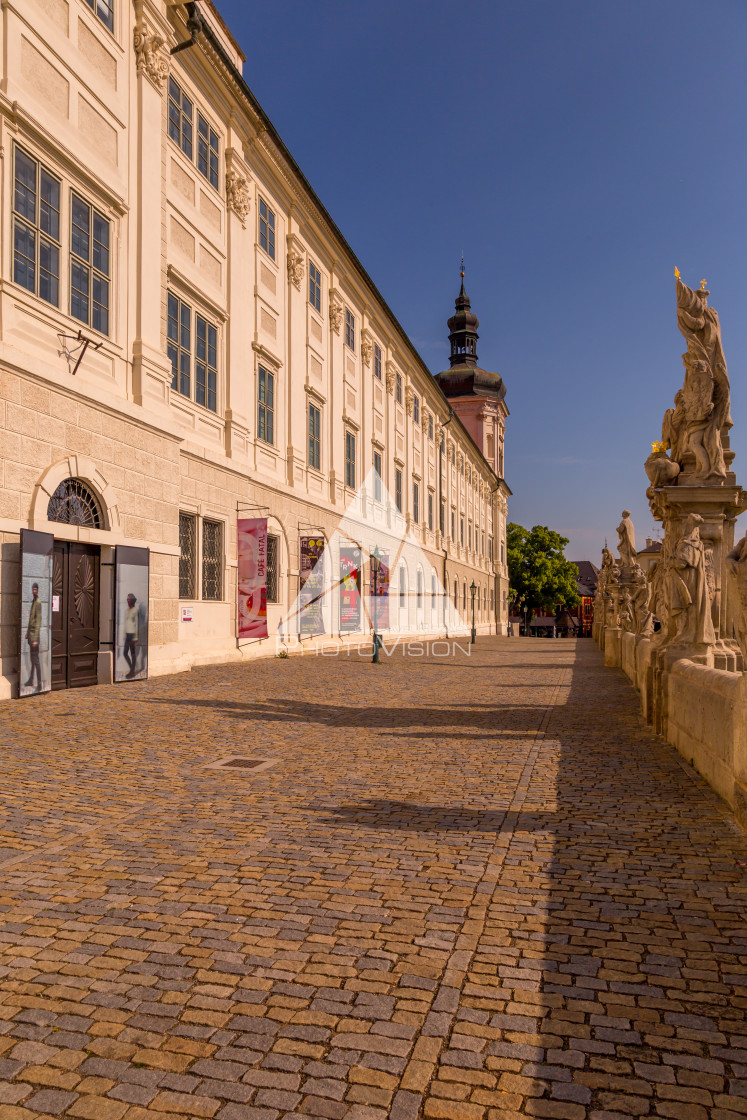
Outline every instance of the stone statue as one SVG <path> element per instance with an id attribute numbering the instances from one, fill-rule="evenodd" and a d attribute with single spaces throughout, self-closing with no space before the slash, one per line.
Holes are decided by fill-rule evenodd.
<path id="1" fill-rule="evenodd" d="M 731 612 L 731 621 L 735 637 L 747 662 L 747 535 L 746 533 L 730 552 L 726 556 L 726 567 L 728 575 L 728 601 Z"/>
<path id="2" fill-rule="evenodd" d="M 622 520 L 617 529 L 619 540 L 619 544 L 620 564 L 623 569 L 629 569 L 637 564 L 637 553 L 635 543 L 635 533 L 629 510 L 624 510 L 622 514 Z"/>
<path id="3" fill-rule="evenodd" d="M 705 548 L 700 536 L 700 528 L 704 521 L 700 515 L 691 513 L 685 520 L 684 532 L 671 549 L 671 559 L 667 565 L 664 590 L 668 613 L 668 622 L 665 634 L 665 644 L 672 642 L 679 644 L 713 644 L 715 637 L 712 620 L 706 568 Z"/>
<path id="4" fill-rule="evenodd" d="M 679 464 L 689 477 L 688 481 L 711 483 L 725 481 L 727 470 L 724 454 L 724 439 L 732 425 L 730 410 L 730 387 L 721 340 L 721 332 L 717 311 L 707 306 L 708 292 L 703 284 L 700 290 L 692 291 L 677 275 L 676 284 L 678 328 L 687 342 L 687 350 L 683 357 L 685 372 L 683 388 L 676 394 L 674 407 L 665 414 L 662 430 L 662 442 L 671 449 L 671 460 Z M 686 481 L 679 477 L 678 484 Z"/>
<path id="5" fill-rule="evenodd" d="M 651 587 L 646 575 L 640 565 L 636 564 L 633 570 L 633 588 L 631 594 L 631 598 L 635 622 L 635 633 L 640 636 L 649 637 L 653 632 L 653 615 L 650 609 Z"/>
<path id="6" fill-rule="evenodd" d="M 619 625 L 625 631 L 631 633 L 635 633 L 636 629 L 636 623 L 634 609 L 630 591 L 628 587 L 623 587 L 621 594 L 619 613 Z"/>

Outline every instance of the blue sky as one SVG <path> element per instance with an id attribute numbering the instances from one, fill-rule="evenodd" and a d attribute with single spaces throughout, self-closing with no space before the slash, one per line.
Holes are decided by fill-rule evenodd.
<path id="1" fill-rule="evenodd" d="M 221 11 L 248 57 L 243 74 L 299 164 L 433 372 L 448 366 L 447 320 L 457 293 L 460 253 L 465 252 L 467 290 L 480 321 L 479 364 L 503 374 L 510 411 L 505 476 L 514 493 L 509 517 L 525 525 L 546 524 L 569 537 L 568 558 L 598 560 L 606 536 L 612 543 L 623 506 L 632 509 L 639 543 L 656 529 L 645 498 L 644 460 L 681 383 L 684 342 L 676 329 L 673 266 L 693 288 L 706 277 L 719 314 L 732 387 L 734 468 L 747 485 L 747 318 L 745 311 L 747 144 L 745 135 L 747 6 L 743 0 L 510 0 L 485 0 L 459 5 L 438 0 L 380 0 L 365 4 L 275 0 L 270 11 L 245 0 L 217 0 Z"/>

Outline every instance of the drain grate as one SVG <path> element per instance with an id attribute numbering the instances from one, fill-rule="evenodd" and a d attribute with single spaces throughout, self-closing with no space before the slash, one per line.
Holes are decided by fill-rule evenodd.
<path id="1" fill-rule="evenodd" d="M 279 760 L 273 759 L 239 756 L 227 756 L 227 757 L 206 765 L 205 769 L 222 770 L 226 769 L 252 771 L 254 773 L 264 770 L 276 764 Z"/>

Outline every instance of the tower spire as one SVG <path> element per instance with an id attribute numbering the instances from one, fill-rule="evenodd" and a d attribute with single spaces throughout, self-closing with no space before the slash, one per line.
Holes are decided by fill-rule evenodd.
<path id="1" fill-rule="evenodd" d="M 480 320 L 470 311 L 470 301 L 464 289 L 464 256 L 462 252 L 460 271 L 461 284 L 459 294 L 455 302 L 455 314 L 448 320 L 449 336 L 451 346 L 450 359 L 450 367 L 466 365 L 473 367 L 477 365 L 476 343 L 478 338 L 477 329 Z"/>

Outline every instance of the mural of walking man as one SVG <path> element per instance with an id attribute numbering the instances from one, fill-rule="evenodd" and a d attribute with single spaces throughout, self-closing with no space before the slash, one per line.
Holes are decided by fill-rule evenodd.
<path id="1" fill-rule="evenodd" d="M 40 692 L 42 688 L 42 681 L 40 659 L 40 646 L 42 622 L 42 606 L 39 597 L 39 585 L 35 582 L 32 586 L 32 601 L 30 605 L 27 629 L 25 637 L 29 644 L 29 651 L 31 667 L 29 678 L 25 683 L 25 688 L 32 688 L 35 675 L 36 677 L 36 691 Z"/>

